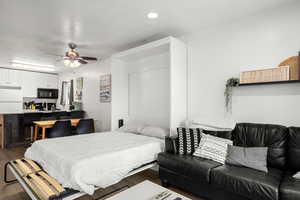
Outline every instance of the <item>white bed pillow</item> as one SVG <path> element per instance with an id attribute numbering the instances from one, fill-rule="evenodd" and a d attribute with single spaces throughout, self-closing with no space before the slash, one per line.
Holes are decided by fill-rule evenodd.
<path id="1" fill-rule="evenodd" d="M 202 134 L 202 136 L 198 147 L 194 153 L 193 155 L 195 156 L 213 160 L 220 163 L 225 164 L 225 162 L 227 154 L 228 145 L 232 145 L 233 143 L 231 140 L 213 136 L 211 135 L 206 134 Z"/>
<path id="2" fill-rule="evenodd" d="M 294 176 L 293 174 L 293 178 L 298 179 L 300 179 L 300 172 L 297 172 Z"/>
<path id="3" fill-rule="evenodd" d="M 232 131 L 232 129 L 224 128 L 220 128 L 214 127 L 207 125 L 195 124 L 190 125 L 188 128 L 193 128 L 193 129 L 197 128 L 208 131 Z"/>
<path id="4" fill-rule="evenodd" d="M 127 132 L 131 133 L 140 134 L 143 129 L 146 125 L 146 124 L 136 121 L 132 121 L 125 123 L 123 126 L 118 129 L 118 131 L 123 132 Z"/>
<path id="5" fill-rule="evenodd" d="M 143 128 L 141 132 L 141 135 L 153 137 L 164 139 L 166 139 L 164 138 L 170 135 L 169 130 L 159 127 L 155 126 L 147 126 Z"/>

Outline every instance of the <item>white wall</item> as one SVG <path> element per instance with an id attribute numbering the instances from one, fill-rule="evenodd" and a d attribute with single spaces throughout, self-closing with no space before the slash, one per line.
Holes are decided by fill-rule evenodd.
<path id="1" fill-rule="evenodd" d="M 189 118 L 192 119 L 206 117 L 214 118 L 227 117 L 231 117 L 231 114 L 226 114 L 224 106 L 224 95 L 225 83 L 228 78 L 234 77 L 238 77 L 240 68 L 244 66 L 276 66 L 283 60 L 291 56 L 297 55 L 298 50 L 300 50 L 300 28 L 299 24 L 300 14 L 300 3 L 295 3 L 292 5 L 280 8 L 280 9 L 262 13 L 246 18 L 225 25 L 209 28 L 207 30 L 191 34 L 183 37 L 188 45 L 188 67 L 189 75 L 188 88 L 189 92 L 188 105 Z M 234 90 L 232 117 L 239 122 L 250 122 L 277 123 L 285 125 L 295 125 L 300 126 L 300 114 L 299 110 L 300 94 L 300 84 L 288 84 L 286 85 L 277 85 L 240 87 Z"/>
<path id="2" fill-rule="evenodd" d="M 198 32 L 183 36 L 182 39 L 187 43 L 188 49 L 188 115 L 189 119 L 193 119 L 205 117 L 220 119 L 224 117 L 229 118 L 233 118 L 239 122 L 279 123 L 277 124 L 300 126 L 300 114 L 298 106 L 300 101 L 300 84 L 270 85 L 251 86 L 235 88 L 233 98 L 233 109 L 232 114 L 225 112 L 224 92 L 226 79 L 233 77 L 238 77 L 240 68 L 251 66 L 266 66 L 275 67 L 283 60 L 291 56 L 297 55 L 297 53 L 300 49 L 300 29 L 299 25 L 300 13 L 300 2 L 292 5 L 288 5 L 277 10 L 266 11 L 253 16 L 237 20 L 231 23 L 208 28 Z M 61 76 L 61 80 L 82 76 L 84 77 L 83 102 L 84 108 L 87 112 L 89 116 L 99 120 L 97 123 L 98 130 L 108 130 L 110 126 L 110 104 L 100 104 L 98 89 L 99 91 L 98 81 L 100 74 L 110 72 L 109 61 L 93 66 L 87 66 L 76 71 L 76 74 L 69 73 L 65 73 Z M 120 109 L 125 107 L 120 104 Z M 118 116 L 118 118 L 124 118 L 124 116 Z"/>
<path id="3" fill-rule="evenodd" d="M 112 129 L 116 128 L 118 119 L 125 119 L 125 123 L 128 118 L 132 119 L 141 118 L 147 123 L 171 128 L 171 133 L 186 120 L 187 116 L 186 102 L 187 98 L 186 73 L 186 45 L 174 37 L 167 37 L 160 40 L 156 41 L 125 51 L 119 53 L 112 56 L 112 83 L 113 87 L 112 96 Z M 137 72 L 136 69 L 140 75 L 136 75 L 130 86 L 134 89 L 134 94 L 129 98 L 128 94 L 132 93 L 128 87 L 128 73 Z M 158 71 L 168 66 L 169 70 L 162 71 L 162 73 Z"/>
<path id="4" fill-rule="evenodd" d="M 83 109 L 86 113 L 88 118 L 94 118 L 95 122 L 96 131 L 106 131 L 110 130 L 111 107 L 109 103 L 100 103 L 100 98 L 99 94 L 100 86 L 100 76 L 104 74 L 110 74 L 110 60 L 103 60 L 103 61 L 88 65 L 83 66 L 75 70 L 69 72 L 65 72 L 59 75 L 59 89 L 61 89 L 61 85 L 62 81 L 67 81 L 72 79 L 76 79 L 78 77 L 84 77 L 82 99 Z"/>
<path id="5" fill-rule="evenodd" d="M 129 103 L 128 99 L 128 69 L 124 64 L 124 62 L 118 59 L 112 59 L 111 62 L 112 66 L 111 70 L 112 76 L 112 100 L 111 105 L 113 105 L 111 108 L 111 130 L 114 130 L 118 128 L 118 120 L 123 119 L 124 119 L 125 123 L 128 118 L 128 107 Z"/>
<path id="6" fill-rule="evenodd" d="M 164 53 L 133 62 L 127 63 L 129 71 L 129 112 L 130 120 L 139 121 L 149 124 L 166 128 L 170 128 L 170 60 L 169 53 Z"/>

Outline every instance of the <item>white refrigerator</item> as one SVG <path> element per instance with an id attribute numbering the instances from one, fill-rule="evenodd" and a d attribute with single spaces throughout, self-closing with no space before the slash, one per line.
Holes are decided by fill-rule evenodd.
<path id="1" fill-rule="evenodd" d="M 19 113 L 23 112 L 23 103 L 22 92 L 21 87 L 15 86 L 1 86 L 0 84 L 0 114 L 10 114 Z"/>

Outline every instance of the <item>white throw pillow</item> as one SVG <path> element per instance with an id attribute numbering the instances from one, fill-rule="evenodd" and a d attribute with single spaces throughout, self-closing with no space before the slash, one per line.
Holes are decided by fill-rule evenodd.
<path id="1" fill-rule="evenodd" d="M 211 135 L 206 134 L 202 134 L 202 138 L 201 139 L 198 147 L 194 153 L 193 155 L 195 156 L 213 160 L 220 163 L 225 164 L 226 157 L 227 155 L 227 151 L 228 145 L 232 145 L 233 143 L 231 140 L 213 136 Z"/>
<path id="2" fill-rule="evenodd" d="M 118 129 L 117 131 L 123 132 L 127 132 L 131 133 L 140 134 L 142 130 L 146 125 L 146 124 L 136 121 L 132 121 L 128 122 Z"/>
<path id="3" fill-rule="evenodd" d="M 141 135 L 153 137 L 164 139 L 165 137 L 169 136 L 169 130 L 159 127 L 155 126 L 147 126 L 143 128 L 141 132 Z"/>

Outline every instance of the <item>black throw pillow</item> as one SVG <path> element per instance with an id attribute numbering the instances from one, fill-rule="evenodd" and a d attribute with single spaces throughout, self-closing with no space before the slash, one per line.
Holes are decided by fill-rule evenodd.
<path id="1" fill-rule="evenodd" d="M 198 128 L 189 128 L 179 127 L 177 129 L 179 144 L 179 149 L 178 153 L 181 155 L 192 155 L 197 148 L 199 144 L 201 137 L 202 130 Z"/>

